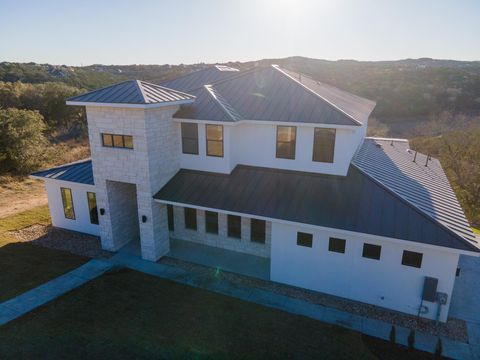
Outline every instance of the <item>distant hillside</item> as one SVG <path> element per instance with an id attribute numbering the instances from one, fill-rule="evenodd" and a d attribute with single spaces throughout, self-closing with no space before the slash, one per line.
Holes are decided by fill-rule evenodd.
<path id="1" fill-rule="evenodd" d="M 330 61 L 297 57 L 281 59 L 266 59 L 254 62 L 238 63 L 226 64 L 243 69 L 260 64 L 276 63 L 307 75 L 317 80 L 322 81 L 367 98 L 377 101 L 377 106 L 373 115 L 387 122 L 408 118 L 427 116 L 447 110 L 454 112 L 480 112 L 480 62 L 473 62 L 427 59 L 410 59 L 395 61 L 368 62 L 348 60 Z M 0 66 L 0 81 L 12 82 L 39 83 L 60 81 L 79 88 L 92 89 L 127 79 L 136 78 L 156 83 L 207 67 L 207 64 L 184 65 L 130 65 L 126 66 L 108 65 L 94 65 L 82 67 L 28 63 L 12 63 L 2 62 Z"/>

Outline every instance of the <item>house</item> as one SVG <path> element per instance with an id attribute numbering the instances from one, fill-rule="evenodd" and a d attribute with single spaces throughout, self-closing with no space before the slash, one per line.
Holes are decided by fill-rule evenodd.
<path id="1" fill-rule="evenodd" d="M 127 81 L 68 99 L 67 104 L 86 106 L 92 158 L 32 174 L 45 180 L 53 225 L 100 236 L 103 249 L 115 251 L 132 241 L 140 241 L 142 258 L 154 261 L 167 254 L 176 240 L 202 244 L 204 249 L 216 247 L 267 260 L 270 280 L 330 294 L 440 321 L 446 321 L 460 254 L 478 257 L 480 248 L 438 160 L 410 150 L 407 140 L 365 137 L 368 121 L 375 103 L 277 66 L 265 66 L 243 71 L 224 66 L 215 66 L 157 85 L 141 81 Z"/>

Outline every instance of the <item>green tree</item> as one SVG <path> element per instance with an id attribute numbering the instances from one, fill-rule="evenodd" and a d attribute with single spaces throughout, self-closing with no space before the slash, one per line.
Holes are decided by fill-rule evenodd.
<path id="1" fill-rule="evenodd" d="M 0 171 L 8 171 L 21 174 L 24 174 L 34 169 L 41 164 L 47 141 L 43 133 L 46 128 L 42 115 L 38 111 L 22 110 L 11 108 L 6 109 L 0 109 Z"/>

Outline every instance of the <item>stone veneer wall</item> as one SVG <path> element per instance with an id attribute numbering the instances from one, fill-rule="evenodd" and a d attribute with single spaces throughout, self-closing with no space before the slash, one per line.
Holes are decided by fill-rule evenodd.
<path id="1" fill-rule="evenodd" d="M 132 184 L 136 185 L 138 212 L 137 216 L 141 241 L 142 257 L 149 260 L 156 260 L 169 251 L 169 239 L 166 206 L 153 201 L 152 196 L 179 170 L 180 138 L 178 125 L 172 121 L 172 115 L 177 111 L 178 107 L 169 107 L 145 110 L 139 109 L 96 107 L 87 107 L 87 114 L 91 152 L 98 207 L 105 209 L 105 214 L 100 216 L 100 231 L 102 247 L 108 250 L 116 250 L 130 240 L 119 232 L 113 231 L 112 218 L 121 204 L 109 199 L 106 182 L 114 181 Z M 133 136 L 134 150 L 128 149 L 107 148 L 102 146 L 101 133 L 107 133 L 129 135 Z M 143 215 L 147 217 L 147 221 L 143 224 L 140 219 Z"/>
<path id="2" fill-rule="evenodd" d="M 227 224 L 227 214 L 222 213 L 218 213 L 218 234 L 213 234 L 205 232 L 205 211 L 201 210 L 197 210 L 197 230 L 186 229 L 184 219 L 184 207 L 174 206 L 174 231 L 170 232 L 170 236 L 177 239 L 190 241 L 207 245 L 259 256 L 264 257 L 270 257 L 271 241 L 271 222 L 266 221 L 266 237 L 265 244 L 258 243 L 250 241 L 250 218 L 244 217 L 241 218 L 241 239 L 228 237 L 227 233 L 228 229 Z"/>

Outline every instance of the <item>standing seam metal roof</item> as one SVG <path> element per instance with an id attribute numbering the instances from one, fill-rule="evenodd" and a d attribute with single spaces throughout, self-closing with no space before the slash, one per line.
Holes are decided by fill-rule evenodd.
<path id="1" fill-rule="evenodd" d="M 86 159 L 80 161 L 41 171 L 36 172 L 31 174 L 32 176 L 65 181 L 69 182 L 80 183 L 90 185 L 94 185 L 93 172 L 91 159 Z"/>

